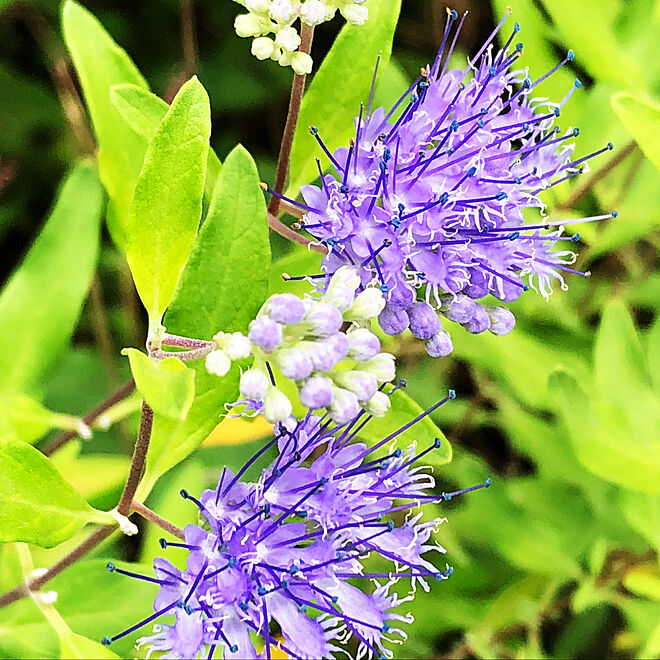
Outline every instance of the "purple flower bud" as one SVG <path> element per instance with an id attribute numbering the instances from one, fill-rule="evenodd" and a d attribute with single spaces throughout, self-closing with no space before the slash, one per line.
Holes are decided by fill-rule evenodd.
<path id="1" fill-rule="evenodd" d="M 449 320 L 460 323 L 466 323 L 471 319 L 475 312 L 476 304 L 472 299 L 464 295 L 459 295 L 454 298 L 449 298 L 444 301 L 441 310 Z"/>
<path id="2" fill-rule="evenodd" d="M 316 302 L 309 306 L 304 320 L 311 325 L 313 334 L 320 336 L 328 336 L 338 332 L 342 325 L 343 321 L 341 312 L 334 306 L 320 302 Z"/>
<path id="3" fill-rule="evenodd" d="M 415 337 L 421 339 L 428 339 L 442 329 L 442 324 L 436 311 L 426 302 L 415 302 L 406 310 L 410 323 L 410 330 Z"/>
<path id="4" fill-rule="evenodd" d="M 338 387 L 333 387 L 333 396 L 329 411 L 330 416 L 333 421 L 339 424 L 345 424 L 355 417 L 360 412 L 360 406 L 357 398 L 354 393 Z"/>
<path id="5" fill-rule="evenodd" d="M 347 355 L 350 347 L 350 343 L 346 334 L 339 332 L 325 339 L 326 346 L 327 344 L 333 352 L 335 360 L 335 363 L 344 359 Z"/>
<path id="6" fill-rule="evenodd" d="M 326 376 L 316 375 L 305 381 L 302 387 L 299 391 L 299 397 L 302 404 L 311 410 L 325 408 L 329 407 L 332 402 L 333 396 L 333 388 L 332 383 Z"/>
<path id="7" fill-rule="evenodd" d="M 490 318 L 490 325 L 489 329 L 491 333 L 498 335 L 506 335 L 512 330 L 515 325 L 515 317 L 509 309 L 503 307 L 493 306 L 489 306 L 485 308 Z"/>
<path id="8" fill-rule="evenodd" d="M 467 331 L 473 334 L 478 334 L 483 332 L 490 327 L 490 320 L 488 312 L 483 307 L 476 302 L 475 312 L 472 318 L 466 323 L 462 325 Z"/>
<path id="9" fill-rule="evenodd" d="M 301 341 L 296 344 L 297 348 L 305 352 L 311 360 L 314 371 L 326 371 L 331 370 L 337 361 L 333 345 L 325 340 L 307 341 Z"/>
<path id="10" fill-rule="evenodd" d="M 308 354 L 302 349 L 295 347 L 283 349 L 277 353 L 276 360 L 277 366 L 284 376 L 293 380 L 301 380 L 307 378 L 311 373 L 313 369 L 312 361 Z"/>
<path id="11" fill-rule="evenodd" d="M 349 356 L 359 361 L 368 360 L 374 357 L 379 353 L 381 346 L 380 339 L 369 330 L 365 328 L 359 328 L 350 332 L 346 335 L 348 339 L 350 347 L 349 352 Z"/>
<path id="12" fill-rule="evenodd" d="M 282 326 L 268 317 L 260 317 L 250 322 L 248 336 L 251 341 L 264 351 L 268 353 L 277 348 L 282 343 Z"/>
<path id="13" fill-rule="evenodd" d="M 453 344 L 450 335 L 446 331 L 442 330 L 427 341 L 425 343 L 426 350 L 429 356 L 437 358 L 440 357 L 444 357 L 450 354 L 453 350 Z"/>
<path id="14" fill-rule="evenodd" d="M 375 376 L 378 381 L 382 383 L 392 381 L 395 376 L 395 356 L 389 353 L 380 353 L 370 360 L 361 363 L 360 367 Z"/>
<path id="15" fill-rule="evenodd" d="M 265 306 L 269 317 L 275 321 L 282 324 L 287 325 L 298 323 L 302 320 L 305 314 L 305 307 L 301 299 L 290 293 L 285 293 L 272 296 L 267 302 Z"/>
<path id="16" fill-rule="evenodd" d="M 378 383 L 375 377 L 370 373 L 363 371 L 356 370 L 352 371 L 344 371 L 334 374 L 334 379 L 336 384 L 354 393 L 359 402 L 366 402 L 375 394 L 378 389 Z"/>
<path id="17" fill-rule="evenodd" d="M 241 396 L 247 399 L 259 401 L 263 400 L 267 392 L 270 385 L 267 375 L 261 370 L 257 368 L 252 368 L 242 373 L 240 380 L 240 392 Z"/>
<path id="18" fill-rule="evenodd" d="M 405 309 L 391 305 L 387 305 L 380 314 L 378 318 L 379 324 L 385 333 L 389 335 L 396 335 L 407 329 L 409 325 L 409 319 Z"/>
<path id="19" fill-rule="evenodd" d="M 479 299 L 486 296 L 489 292 L 488 281 L 486 274 L 482 271 L 474 270 L 470 273 L 470 282 L 463 292 L 472 299 Z"/>

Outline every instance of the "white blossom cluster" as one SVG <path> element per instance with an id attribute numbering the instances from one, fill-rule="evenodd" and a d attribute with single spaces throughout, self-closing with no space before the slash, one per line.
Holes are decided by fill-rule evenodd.
<path id="1" fill-rule="evenodd" d="M 313 60 L 310 55 L 298 50 L 301 40 L 298 30 L 293 24 L 298 20 L 310 26 L 314 26 L 332 19 L 338 10 L 351 25 L 363 25 L 368 18 L 368 10 L 365 4 L 366 0 L 234 0 L 247 9 L 248 13 L 237 16 L 235 20 L 235 29 L 238 36 L 253 38 L 251 53 L 260 60 L 273 59 L 283 66 L 291 66 L 295 73 L 301 75 L 311 73 Z"/>

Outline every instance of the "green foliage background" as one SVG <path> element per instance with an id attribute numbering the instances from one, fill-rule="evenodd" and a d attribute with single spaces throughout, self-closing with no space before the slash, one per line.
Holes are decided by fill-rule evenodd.
<path id="1" fill-rule="evenodd" d="M 408 382 L 408 394 L 423 407 L 432 405 L 452 386 L 459 398 L 436 412 L 433 419 L 453 444 L 453 462 L 435 469 L 442 491 L 494 479 L 491 489 L 441 505 L 448 520 L 437 533 L 455 575 L 408 605 L 416 618 L 408 642 L 394 653 L 404 658 L 660 657 L 660 171 L 660 0 L 492 0 L 461 0 L 452 6 L 470 11 L 459 45 L 461 58 L 476 50 L 509 4 L 525 45 L 523 63 L 536 79 L 573 47 L 577 59 L 543 84 L 543 95 L 561 99 L 577 74 L 585 83 L 562 112 L 562 127 L 579 126 L 578 156 L 614 141 L 616 150 L 591 163 L 593 171 L 547 193 L 553 219 L 618 210 L 617 220 L 581 226 L 579 268 L 593 272 L 590 280 L 574 277 L 547 302 L 530 291 L 513 306 L 519 323 L 507 338 L 451 330 L 456 349 L 450 358 L 430 361 L 410 337 L 386 340 Z M 274 235 L 266 239 L 259 179 L 272 181 L 287 100 L 291 72 L 250 57 L 249 42 L 233 35 L 232 23 L 239 6 L 227 0 L 142 0 L 138 3 L 92 0 L 84 3 L 135 63 L 76 12 L 63 34 L 59 2 L 0 0 L 0 275 L 7 280 L 0 295 L 0 429 L 1 437 L 0 541 L 30 541 L 34 566 L 49 566 L 85 537 L 84 523 L 104 521 L 120 494 L 137 425 L 137 397 L 111 412 L 119 423 L 95 430 L 91 443 L 73 442 L 48 461 L 30 444 L 42 446 L 54 429 L 67 429 L 129 376 L 129 364 L 119 349 L 144 346 L 147 324 L 122 249 L 131 255 L 132 225 L 146 230 L 139 208 L 128 209 L 140 174 L 145 208 L 153 209 L 165 190 L 177 203 L 176 225 L 187 255 L 196 222 L 188 191 L 204 187 L 205 224 L 163 322 L 172 331 L 208 338 L 218 329 L 241 330 L 267 294 L 269 253 L 273 259 L 268 290 L 284 289 L 278 273 L 308 273 L 314 258 Z M 149 587 L 104 572 L 104 558 L 149 564 L 158 551 L 158 531 L 142 525 L 139 537 L 112 537 L 93 554 L 53 580 L 59 616 L 45 617 L 30 600 L 14 603 L 0 613 L 0 657 L 90 657 L 103 651 L 78 636 L 97 640 L 148 615 L 154 591 Z M 235 389 L 235 375 L 221 389 L 199 369 L 156 374 L 143 364 L 143 396 L 154 396 L 151 383 L 172 382 L 172 395 L 158 412 L 142 495 L 151 507 L 180 526 L 193 521 L 193 510 L 176 495 L 182 486 L 197 492 L 216 478 L 220 464 L 240 465 L 260 441 L 197 448 L 215 424 L 217 412 Z M 370 0 L 378 17 L 369 27 L 369 48 L 348 29 L 311 89 L 294 149 L 292 185 L 309 180 L 315 145 L 305 134 L 306 123 L 325 123 L 328 142 L 342 144 L 370 77 L 374 51 L 387 52 L 396 3 Z M 169 103 L 194 71 L 209 94 L 212 128 L 209 158 L 203 148 L 170 158 L 166 181 L 151 180 L 142 160 L 164 156 L 146 148 L 165 126 L 166 105 L 148 93 L 148 88 Z M 389 103 L 434 55 L 441 36 L 444 6 L 436 0 L 404 0 L 390 60 L 377 89 L 377 101 Z M 54 512 L 24 532 L 10 523 L 37 515 L 10 506 L 15 489 L 32 478 L 41 480 L 28 504 L 37 512 L 47 499 Z M 0 547 L 0 591 L 18 584 L 26 563 L 12 544 Z M 314 55 L 318 67 L 341 26 L 338 20 L 316 31 Z M 101 147 L 97 159 L 88 117 L 77 96 L 78 80 L 101 101 L 89 103 Z M 180 27 L 187 6 L 193 6 L 197 52 L 193 59 Z M 182 97 L 176 107 L 205 126 L 202 92 L 191 103 Z M 168 273 L 184 268 L 175 250 L 165 255 Z M 129 658 L 134 635 L 112 649 Z M 192 179 L 179 187 L 166 185 L 184 171 Z M 208 268 L 216 257 L 224 267 Z"/>

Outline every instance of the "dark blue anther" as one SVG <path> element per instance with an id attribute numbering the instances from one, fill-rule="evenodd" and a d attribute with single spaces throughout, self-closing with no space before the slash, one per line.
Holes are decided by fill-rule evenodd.
<path id="1" fill-rule="evenodd" d="M 384 635 L 385 634 L 390 630 L 390 625 L 386 623 L 382 626 L 381 631 Z"/>
<path id="2" fill-rule="evenodd" d="M 435 438 L 434 441 L 433 446 L 436 450 L 437 449 L 441 447 L 441 442 L 440 438 Z"/>
<path id="3" fill-rule="evenodd" d="M 618 215 L 618 211 L 615 210 L 611 212 L 611 216 L 612 218 L 616 218 Z"/>
<path id="4" fill-rule="evenodd" d="M 384 162 L 388 162 L 390 160 L 391 156 L 391 152 L 389 148 L 385 148 L 383 154 L 383 160 Z"/>
<path id="5" fill-rule="evenodd" d="M 228 563 L 229 568 L 234 568 L 236 565 L 236 558 L 232 556 L 232 557 L 229 558 Z"/>
<path id="6" fill-rule="evenodd" d="M 578 78 L 576 76 L 574 83 L 575 88 L 581 88 L 583 85 L 582 81 Z"/>
<path id="7" fill-rule="evenodd" d="M 395 525 L 394 521 L 389 521 L 387 525 L 388 527 L 388 531 L 392 531 L 395 527 Z"/>
<path id="8" fill-rule="evenodd" d="M 579 242 L 580 238 L 581 238 L 579 233 L 575 233 L 571 238 L 571 241 L 577 243 L 575 242 Z"/>
<path id="9" fill-rule="evenodd" d="M 566 58 L 569 61 L 573 61 L 575 58 L 575 54 L 573 50 L 568 50 Z"/>
<path id="10" fill-rule="evenodd" d="M 520 232 L 516 231 L 514 232 L 513 232 L 507 237 L 512 241 L 518 239 L 520 236 Z"/>
<path id="11" fill-rule="evenodd" d="M 394 453 L 394 457 L 397 458 L 401 457 L 402 453 L 402 450 L 399 448 L 397 448 Z"/>
<path id="12" fill-rule="evenodd" d="M 346 194 L 350 191 L 349 190 L 348 186 L 344 185 L 341 185 L 340 188 L 340 192 L 344 194 Z"/>
<path id="13" fill-rule="evenodd" d="M 476 172 L 476 166 L 475 168 L 474 166 L 469 168 L 466 174 L 467 177 L 473 177 Z"/>
<path id="14" fill-rule="evenodd" d="M 232 646 L 231 644 L 230 651 L 233 653 L 237 653 L 238 651 L 238 646 L 235 644 L 233 644 Z"/>
<path id="15" fill-rule="evenodd" d="M 447 202 L 449 197 L 449 195 L 447 192 L 443 192 L 439 199 L 440 204 L 443 204 Z"/>
<path id="16" fill-rule="evenodd" d="M 518 22 L 515 22 L 514 25 L 513 29 L 514 33 L 518 33 L 520 30 L 520 26 Z"/>
<path id="17" fill-rule="evenodd" d="M 430 86 L 428 82 L 427 81 L 423 81 L 419 83 L 419 88 L 421 89 L 425 89 L 429 87 Z"/>
<path id="18" fill-rule="evenodd" d="M 516 177 L 514 180 L 517 185 L 521 184 L 521 179 L 520 177 Z"/>
<path id="19" fill-rule="evenodd" d="M 491 483 L 491 478 L 487 478 L 484 483 L 485 488 L 490 486 L 492 482 Z"/>
<path id="20" fill-rule="evenodd" d="M 478 120 L 477 124 L 479 128 L 484 128 L 485 124 L 483 121 L 484 120 L 480 120 L 482 119 Z"/>
<path id="21" fill-rule="evenodd" d="M 167 540 L 163 538 L 160 538 L 159 540 L 159 544 L 162 549 L 166 549 L 168 545 Z"/>
<path id="22" fill-rule="evenodd" d="M 612 142 L 608 142 L 606 146 L 607 146 L 608 150 L 613 150 L 614 146 Z"/>
<path id="23" fill-rule="evenodd" d="M 454 9 L 453 8 L 450 12 L 451 19 L 454 21 L 458 19 L 458 12 Z"/>
<path id="24" fill-rule="evenodd" d="M 525 79 L 522 84 L 524 89 L 530 89 L 532 84 L 532 82 L 530 78 L 525 78 Z"/>
<path id="25" fill-rule="evenodd" d="M 529 286 L 527 284 L 523 284 L 522 286 L 522 290 L 524 291 L 528 291 L 529 290 Z"/>
<path id="26" fill-rule="evenodd" d="M 522 42 L 518 42 L 515 47 L 516 51 L 521 52 L 523 49 L 523 44 Z"/>
<path id="27" fill-rule="evenodd" d="M 492 67 L 489 67 L 489 72 L 490 76 L 495 76 L 497 72 L 497 70 L 494 66 L 490 66 Z"/>
<path id="28" fill-rule="evenodd" d="M 263 508 L 263 512 L 266 514 L 269 514 L 271 506 L 270 503 L 266 503 Z"/>
<path id="29" fill-rule="evenodd" d="M 300 570 L 300 568 L 294 564 L 288 569 L 288 572 L 292 575 L 293 575 L 297 574 Z"/>
<path id="30" fill-rule="evenodd" d="M 390 223 L 393 227 L 398 229 L 401 224 L 401 220 L 400 217 L 396 216 L 395 216 L 391 219 Z"/>
<path id="31" fill-rule="evenodd" d="M 553 114 L 554 112 L 555 117 L 559 117 L 560 115 L 560 109 L 558 106 L 553 109 Z"/>
<path id="32" fill-rule="evenodd" d="M 499 192 L 496 196 L 496 200 L 498 201 L 502 201 L 508 198 L 506 193 L 502 191 L 503 192 Z"/>
<path id="33" fill-rule="evenodd" d="M 304 510 L 300 510 L 297 515 L 302 518 L 306 518 L 308 516 L 308 512 Z"/>
<path id="34" fill-rule="evenodd" d="M 338 601 L 338 596 L 331 596 L 331 600 L 333 604 L 336 604 Z"/>
<path id="35" fill-rule="evenodd" d="M 332 237 L 331 237 L 326 240 L 326 243 L 331 246 L 335 246 L 338 244 L 338 240 L 336 238 Z M 276 476 L 280 476 L 279 474 Z"/>
<path id="36" fill-rule="evenodd" d="M 381 161 L 379 164 L 379 169 L 380 167 L 381 172 L 385 172 L 387 166 L 385 161 Z"/>
<path id="37" fill-rule="evenodd" d="M 577 127 L 573 129 L 572 133 L 574 137 L 575 137 L 579 136 L 580 132 L 580 129 Z"/>
<path id="38" fill-rule="evenodd" d="M 181 489 L 179 494 L 184 500 L 187 499 L 188 499 L 188 493 L 185 489 Z"/>
<path id="39" fill-rule="evenodd" d="M 248 608 L 248 603 L 246 602 L 241 602 L 239 605 L 240 609 L 245 612 L 247 612 Z"/>
<path id="40" fill-rule="evenodd" d="M 308 609 L 308 606 L 304 604 L 302 604 L 298 606 L 298 610 L 302 613 L 306 613 Z"/>
<path id="41" fill-rule="evenodd" d="M 528 131 L 529 129 L 529 125 L 528 123 L 524 123 L 522 127 L 524 131 Z"/>
<path id="42" fill-rule="evenodd" d="M 379 286 L 379 290 L 384 293 L 387 293 L 389 290 L 389 288 L 387 284 L 382 284 Z"/>
<path id="43" fill-rule="evenodd" d="M 316 136 L 318 133 L 318 128 L 315 126 L 311 126 L 309 127 L 309 131 L 312 135 Z"/>
<path id="44" fill-rule="evenodd" d="M 380 463 L 379 468 L 381 469 L 385 469 L 388 467 L 389 463 L 387 460 L 384 460 Z"/>
<path id="45" fill-rule="evenodd" d="M 109 646 L 112 642 L 112 641 L 109 637 L 105 636 L 101 639 L 101 644 L 105 646 Z"/>
<path id="46" fill-rule="evenodd" d="M 460 125 L 459 125 L 458 121 L 454 120 L 453 120 L 450 125 L 450 131 L 452 131 L 454 132 L 458 130 Z"/>
<path id="47" fill-rule="evenodd" d="M 116 570 L 116 566 L 112 562 L 108 562 L 106 565 L 106 569 L 110 572 L 114 572 Z"/>
<path id="48" fill-rule="evenodd" d="M 486 115 L 488 112 L 487 108 L 483 108 L 483 106 L 480 110 L 480 114 L 482 115 Z"/>
<path id="49" fill-rule="evenodd" d="M 258 595 L 263 596 L 266 592 L 267 591 L 263 586 L 259 586 L 257 590 Z"/>
<path id="50" fill-rule="evenodd" d="M 456 398 L 456 394 L 455 390 L 451 389 L 449 389 L 448 394 L 449 399 L 453 399 L 452 400 Z"/>
<path id="51" fill-rule="evenodd" d="M 416 103 L 419 99 L 419 98 L 416 94 L 412 93 L 410 97 L 410 102 L 412 103 Z"/>
<path id="52" fill-rule="evenodd" d="M 324 477 L 323 476 L 320 480 L 320 485 L 323 486 L 327 484 L 328 482 L 328 478 Z"/>

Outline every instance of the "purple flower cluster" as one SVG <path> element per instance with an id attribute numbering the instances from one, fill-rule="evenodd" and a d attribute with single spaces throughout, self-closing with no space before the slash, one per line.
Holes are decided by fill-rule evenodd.
<path id="1" fill-rule="evenodd" d="M 516 23 L 506 45 L 496 53 L 491 45 L 509 13 L 503 19 L 464 71 L 447 69 L 465 15 L 451 35 L 459 15 L 449 10 L 443 43 L 433 65 L 426 68 L 388 113 L 382 108 L 361 112 L 356 121 L 356 135 L 348 147 L 329 153 L 315 128 L 310 129 L 328 157 L 338 176 L 321 175 L 321 185 L 302 187 L 304 217 L 299 225 L 330 249 L 322 266 L 327 277 L 346 263 L 360 269 L 362 284 L 376 283 L 386 295 L 388 302 L 379 319 L 384 332 L 396 335 L 409 327 L 414 336 L 425 341 L 429 354 L 440 357 L 452 351 L 451 338 L 442 328 L 437 312 L 473 333 L 507 334 L 516 322 L 508 309 L 476 302 L 489 294 L 502 301 L 511 302 L 530 286 L 548 298 L 554 279 L 565 289 L 562 272 L 578 273 L 570 267 L 576 254 L 556 246 L 580 240 L 578 235 L 563 236 L 563 224 L 613 218 L 617 213 L 571 221 L 544 221 L 545 204 L 539 196 L 542 191 L 580 173 L 583 162 L 613 147 L 611 143 L 588 157 L 572 159 L 577 128 L 562 133 L 556 123 L 564 104 L 581 84 L 578 78 L 563 100 L 555 103 L 536 97 L 537 86 L 574 57 L 572 50 L 555 68 L 533 81 L 525 70 L 512 68 L 522 53 L 522 43 L 511 46 L 520 27 Z M 542 216 L 537 223 L 525 223 L 525 210 L 534 209 Z"/>
<path id="2" fill-rule="evenodd" d="M 372 447 L 355 439 L 369 417 L 363 411 L 347 424 L 335 425 L 327 418 L 309 414 L 303 420 L 280 423 L 275 437 L 255 454 L 236 475 L 224 468 L 216 489 L 205 491 L 198 500 L 183 490 L 181 496 L 197 504 L 203 523 L 185 527 L 185 543 L 161 542 L 162 547 L 184 547 L 189 553 L 185 571 L 161 558 L 154 560 L 155 578 L 140 575 L 108 565 L 109 570 L 157 583 L 160 587 L 152 615 L 102 643 L 109 644 L 166 614 L 175 617 L 170 623 L 154 625 L 154 633 L 138 641 L 167 658 L 212 658 L 219 646 L 225 658 L 270 658 L 273 644 L 295 659 L 332 658 L 352 636 L 358 647 L 356 657 L 392 657 L 385 644 L 394 636 L 405 638 L 406 634 L 399 626 L 412 618 L 395 611 L 400 604 L 412 599 L 417 585 L 427 590 L 430 582 L 449 578 L 451 567 L 437 568 L 429 554 L 446 552 L 430 540 L 441 519 L 422 522 L 420 504 L 444 501 L 456 495 L 488 486 L 491 481 L 454 493 L 433 493 L 434 479 L 423 464 L 426 456 L 440 446 L 440 439 L 421 450 L 396 448 L 397 436 L 454 395 L 450 395 Z M 256 483 L 243 482 L 241 477 L 266 451 L 277 445 L 279 457 L 264 470 Z M 368 572 L 361 561 L 373 552 L 389 564 L 386 572 Z M 411 580 L 412 592 L 402 598 L 393 587 L 401 579 Z M 373 587 L 363 592 L 353 581 Z"/>

